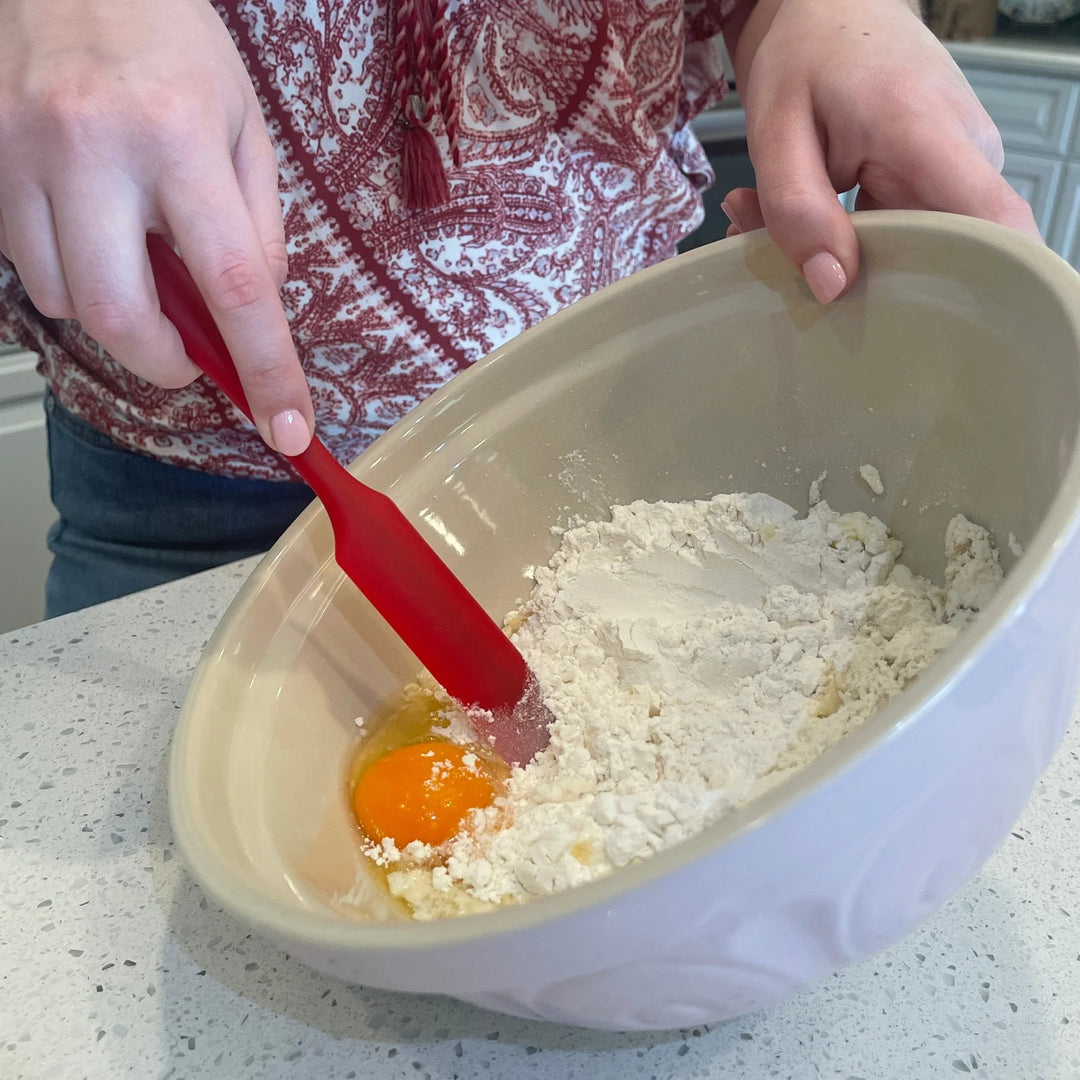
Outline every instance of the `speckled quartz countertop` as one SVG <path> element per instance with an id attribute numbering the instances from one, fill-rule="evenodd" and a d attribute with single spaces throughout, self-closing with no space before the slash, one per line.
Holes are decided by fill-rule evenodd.
<path id="1" fill-rule="evenodd" d="M 904 942 L 773 1010 L 714 1027 L 652 1034 L 609 1034 L 516 1020 L 444 999 L 406 996 L 348 986 L 312 971 L 249 933 L 205 898 L 175 854 L 167 816 L 164 760 L 190 675 L 209 635 L 252 565 L 249 561 L 0 637 L 0 1080 L 51 1078 L 347 1078 L 596 1080 L 835 1077 L 844 1080 L 929 1080 L 966 1075 L 985 1080 L 1077 1080 L 1080 1076 L 1080 727 L 1076 724 L 1007 843 L 969 887 Z"/>

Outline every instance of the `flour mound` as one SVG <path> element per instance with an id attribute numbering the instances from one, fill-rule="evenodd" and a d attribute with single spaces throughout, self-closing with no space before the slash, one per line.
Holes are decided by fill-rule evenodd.
<path id="1" fill-rule="evenodd" d="M 902 547 L 880 520 L 861 513 L 840 515 L 821 500 L 801 519 L 793 508 L 765 494 L 721 494 L 707 501 L 617 505 L 609 522 L 589 522 L 568 530 L 549 566 L 535 569 L 535 587 L 523 608 L 507 618 L 519 627 L 515 638 L 555 717 L 549 748 L 509 779 L 504 806 L 474 814 L 469 828 L 453 841 L 442 866 L 402 865 L 387 875 L 391 888 L 421 919 L 474 911 L 578 886 L 689 837 L 821 754 L 907 685 L 987 602 L 1003 577 L 988 532 L 959 516 L 947 528 L 944 590 L 896 563 Z"/>

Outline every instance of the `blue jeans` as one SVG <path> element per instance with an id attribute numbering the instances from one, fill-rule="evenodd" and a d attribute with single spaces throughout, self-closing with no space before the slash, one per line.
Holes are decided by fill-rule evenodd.
<path id="1" fill-rule="evenodd" d="M 67 411 L 47 391 L 45 401 L 52 501 L 60 516 L 47 535 L 53 559 L 46 582 L 46 618 L 60 615 L 267 550 L 314 497 L 305 484 L 225 477 L 174 466 L 125 450 L 91 425 Z"/>

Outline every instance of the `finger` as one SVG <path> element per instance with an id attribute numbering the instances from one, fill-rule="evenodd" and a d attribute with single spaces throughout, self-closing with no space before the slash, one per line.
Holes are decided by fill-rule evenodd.
<path id="1" fill-rule="evenodd" d="M 750 142 L 762 215 L 774 241 L 801 270 L 817 299 L 825 304 L 842 294 L 858 270 L 858 245 L 851 221 L 840 203 L 826 167 L 821 137 L 816 129 L 810 104 L 796 101 L 770 112 L 767 122 Z"/>
<path id="2" fill-rule="evenodd" d="M 200 373 L 187 356 L 175 327 L 162 315 L 145 254 L 145 227 L 139 195 L 127 177 L 114 175 L 92 181 L 82 180 L 77 188 L 60 189 L 53 195 L 60 252 L 75 312 L 85 331 L 126 368 L 159 387 L 174 388 L 190 384 Z"/>
<path id="3" fill-rule="evenodd" d="M 37 187 L 4 194 L 5 253 L 14 265 L 24 289 L 37 311 L 49 319 L 74 318 L 74 305 L 69 292 L 58 248 L 52 206 L 44 192 Z"/>
<path id="4" fill-rule="evenodd" d="M 1002 177 L 994 166 L 963 132 L 951 131 L 901 135 L 898 159 L 912 162 L 908 183 L 916 204 L 923 208 L 961 214 L 999 223 L 1038 240 L 1043 240 L 1030 206 Z"/>
<path id="5" fill-rule="evenodd" d="M 765 224 L 756 190 L 749 188 L 738 188 L 729 192 L 721 204 L 721 208 L 738 231 L 742 233 L 764 228 Z"/>
<path id="6" fill-rule="evenodd" d="M 856 195 L 855 205 L 855 209 L 859 211 L 866 210 L 877 210 L 886 208 L 884 204 L 874 197 L 861 186 Z M 895 205 L 893 209 L 910 209 L 916 207 L 908 206 L 900 207 Z"/>
<path id="7" fill-rule="evenodd" d="M 256 113 L 244 126 L 233 154 L 233 162 L 239 187 L 249 210 L 255 230 L 260 240 L 275 285 L 280 290 L 287 279 L 288 263 L 283 215 L 278 185 L 279 173 L 277 159 L 268 137 L 260 114 Z"/>
<path id="8" fill-rule="evenodd" d="M 259 237 L 228 159 L 227 168 L 215 167 L 208 161 L 192 162 L 192 172 L 175 178 L 162 194 L 162 205 L 170 231 L 229 348 L 259 431 L 268 444 L 291 456 L 307 448 L 313 427 L 313 410 L 307 385 L 292 342 L 289 326 Z"/>
<path id="9" fill-rule="evenodd" d="M 980 106 L 978 113 L 978 121 L 972 120 L 965 126 L 964 130 L 971 142 L 997 173 L 1001 173 L 1005 163 L 1005 152 L 1000 132 L 985 109 Z"/>

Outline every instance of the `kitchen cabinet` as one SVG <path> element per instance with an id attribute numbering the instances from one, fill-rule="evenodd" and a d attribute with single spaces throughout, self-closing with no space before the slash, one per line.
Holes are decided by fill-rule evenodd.
<path id="1" fill-rule="evenodd" d="M 1077 216 L 1080 212 L 1080 49 L 1014 45 L 1006 42 L 989 41 L 970 43 L 949 43 L 950 51 L 1001 133 L 1005 154 L 1004 177 L 1032 206 L 1037 223 L 1049 245 L 1080 270 L 1080 244 L 1077 237 Z"/>
<path id="2" fill-rule="evenodd" d="M 1048 241 L 1053 248 L 1074 266 L 1080 269 L 1080 162 L 1074 162 L 1066 169 L 1058 200 L 1058 208 L 1052 228 L 1048 234 Z"/>
<path id="3" fill-rule="evenodd" d="M 1018 151 L 1030 151 L 1060 157 L 1068 152 L 1073 130 L 1080 85 L 1068 78 L 1026 74 L 1012 52 L 994 52 L 992 46 L 986 46 L 975 58 L 966 53 L 954 54 L 976 94 L 997 125 L 1007 146 Z M 1028 63 L 1038 63 L 1043 54 L 1037 53 L 1028 57 Z"/>
<path id="4" fill-rule="evenodd" d="M 46 532 L 56 516 L 49 499 L 45 428 L 42 401 L 44 382 L 35 370 L 36 357 L 31 353 L 0 347 L 0 496 L 2 500 L 0 526 L 0 632 L 38 621 L 43 617 L 45 580 L 50 556 L 46 546 Z"/>
<path id="5" fill-rule="evenodd" d="M 1003 174 L 1012 186 L 1031 206 L 1037 225 L 1045 238 L 1049 235 L 1053 222 L 1061 176 L 1065 166 L 1063 162 L 1031 153 L 1026 153 L 1009 150 Z"/>

